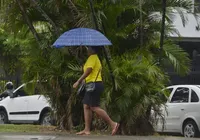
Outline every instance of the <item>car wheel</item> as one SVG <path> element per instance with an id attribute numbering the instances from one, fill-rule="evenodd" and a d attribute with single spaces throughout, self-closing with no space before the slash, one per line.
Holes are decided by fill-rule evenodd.
<path id="1" fill-rule="evenodd" d="M 8 117 L 5 111 L 0 111 L 0 124 L 7 124 L 8 122 Z"/>
<path id="2" fill-rule="evenodd" d="M 192 137 L 190 138 L 194 137 L 197 137 L 199 135 L 199 131 L 197 126 L 195 122 L 193 121 L 189 121 L 185 123 L 187 124 L 184 125 L 183 131 L 184 137 Z"/>
<path id="3" fill-rule="evenodd" d="M 47 112 L 43 114 L 41 118 L 40 124 L 44 126 L 48 126 L 52 125 L 52 118 L 50 112 Z"/>

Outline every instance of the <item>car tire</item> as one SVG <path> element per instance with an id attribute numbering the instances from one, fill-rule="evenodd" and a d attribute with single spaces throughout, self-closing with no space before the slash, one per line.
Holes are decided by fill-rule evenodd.
<path id="1" fill-rule="evenodd" d="M 0 124 L 7 124 L 8 122 L 8 117 L 6 112 L 4 111 L 0 111 Z"/>
<path id="2" fill-rule="evenodd" d="M 53 125 L 52 124 L 52 118 L 50 112 L 45 112 L 42 116 L 40 120 L 40 125 L 47 126 Z"/>
<path id="3" fill-rule="evenodd" d="M 185 123 L 183 129 L 183 133 L 184 137 L 190 137 L 190 138 L 194 137 L 198 137 L 199 135 L 199 131 L 198 127 L 194 121 L 189 121 Z"/>

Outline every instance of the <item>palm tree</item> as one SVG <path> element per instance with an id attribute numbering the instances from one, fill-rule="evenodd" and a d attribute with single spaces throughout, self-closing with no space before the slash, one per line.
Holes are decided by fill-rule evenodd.
<path id="1" fill-rule="evenodd" d="M 102 104 L 112 115 L 116 120 L 120 121 L 121 127 L 121 134 L 148 134 L 153 132 L 153 128 L 151 123 L 150 112 L 148 112 L 149 106 L 154 107 L 162 105 L 163 101 L 155 94 L 161 91 L 164 87 L 168 80 L 168 78 L 159 67 L 155 64 L 152 56 L 147 57 L 137 57 L 141 55 L 141 50 L 137 52 L 132 52 L 126 53 L 119 57 L 115 57 L 112 62 L 114 68 L 115 68 L 114 72 L 116 79 L 117 90 L 113 92 L 113 89 L 110 83 L 110 79 L 107 75 L 109 74 L 106 68 L 104 72 L 105 77 L 104 81 L 106 82 L 106 91 L 102 99 Z"/>

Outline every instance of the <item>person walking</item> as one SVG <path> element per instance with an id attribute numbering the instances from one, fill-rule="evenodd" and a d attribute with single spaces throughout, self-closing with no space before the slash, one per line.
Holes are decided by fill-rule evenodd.
<path id="1" fill-rule="evenodd" d="M 112 130 L 111 135 L 115 135 L 119 127 L 119 123 L 113 121 L 109 116 L 104 110 L 100 108 L 100 96 L 104 89 L 104 86 L 102 80 L 101 72 L 102 66 L 97 54 L 97 47 L 87 47 L 88 56 L 89 56 L 83 68 L 84 72 L 80 78 L 74 83 L 73 88 L 77 88 L 82 82 L 85 82 L 87 84 L 93 82 L 95 83 L 95 88 L 93 92 L 86 92 L 83 98 L 83 104 L 84 114 L 85 126 L 84 130 L 77 133 L 77 135 L 90 135 L 90 127 L 92 119 L 92 112 L 96 113 L 96 114 L 104 120 L 111 126 Z"/>

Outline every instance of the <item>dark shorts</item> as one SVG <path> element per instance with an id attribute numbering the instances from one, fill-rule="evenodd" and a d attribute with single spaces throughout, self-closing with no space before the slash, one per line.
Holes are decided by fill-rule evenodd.
<path id="1" fill-rule="evenodd" d="M 91 107 L 96 107 L 100 106 L 100 97 L 102 92 L 103 94 L 104 87 L 103 82 L 95 82 L 95 90 L 92 92 L 86 92 L 84 97 L 83 100 L 83 104 L 85 104 Z"/>

